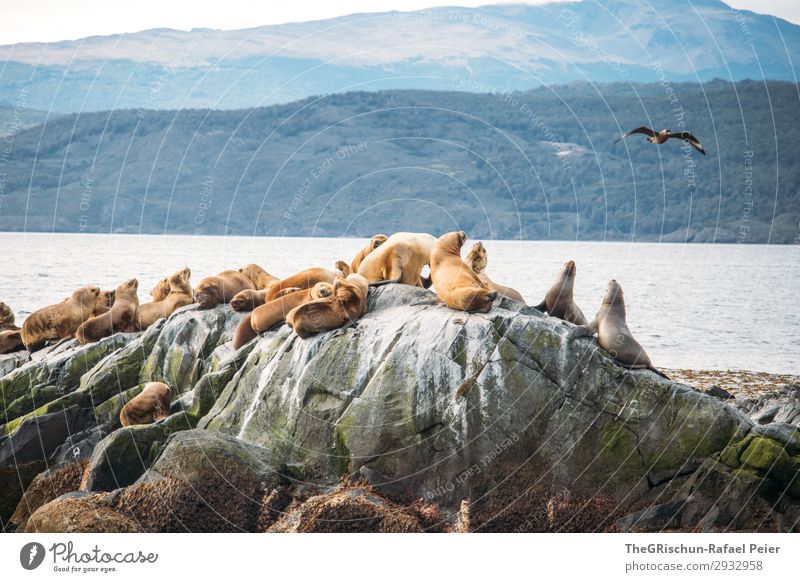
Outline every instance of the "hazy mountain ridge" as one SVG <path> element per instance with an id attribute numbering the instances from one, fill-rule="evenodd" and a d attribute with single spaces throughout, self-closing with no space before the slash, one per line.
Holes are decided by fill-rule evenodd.
<path id="1" fill-rule="evenodd" d="M 6 61 L 0 73 L 0 99 L 15 101 L 20 91 L 29 90 L 32 107 L 65 111 L 91 111 L 121 108 L 242 108 L 291 101 L 308 96 L 339 91 L 409 88 L 484 92 L 518 90 L 577 80 L 638 82 L 759 78 L 797 80 L 795 63 L 800 57 L 800 27 L 782 20 L 733 9 L 718 0 L 679 0 L 666 3 L 644 3 L 633 0 L 586 0 L 582 2 L 534 6 L 499 5 L 476 8 L 441 8 L 405 13 L 356 14 L 327 20 L 260 27 L 235 31 L 159 29 L 48 44 L 34 43 L 0 46 L 0 58 Z"/>
<path id="2" fill-rule="evenodd" d="M 337 94 L 253 110 L 116 111 L 67 116 L 15 135 L 0 213 L 0 230 L 359 236 L 402 230 L 446 231 L 461 227 L 477 237 L 547 239 L 793 242 L 800 229 L 800 159 L 775 151 L 800 151 L 800 138 L 794 130 L 800 106 L 797 84 L 747 82 L 737 83 L 673 84 L 669 94 L 662 85 L 570 85 L 510 94 L 402 91 Z M 709 155 L 682 151 L 680 141 L 654 147 L 639 136 L 614 145 L 617 132 L 646 123 L 680 130 L 680 120 L 703 141 Z"/>

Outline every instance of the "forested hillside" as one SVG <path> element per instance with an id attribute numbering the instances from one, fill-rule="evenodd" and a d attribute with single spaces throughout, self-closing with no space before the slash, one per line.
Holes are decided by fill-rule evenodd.
<path id="1" fill-rule="evenodd" d="M 401 230 L 447 231 L 459 227 L 478 237 L 542 239 L 791 242 L 798 236 L 800 215 L 800 137 L 797 132 L 800 96 L 796 83 L 746 81 L 734 84 L 719 81 L 703 84 L 577 84 L 509 94 L 416 91 L 358 92 L 310 98 L 284 105 L 233 111 L 195 110 L 170 111 L 126 110 L 65 116 L 14 135 L 6 152 L 0 203 L 0 230 L 359 236 Z M 708 155 L 683 148 L 680 140 L 654 147 L 642 135 L 614 144 L 620 132 L 642 125 L 691 130 L 704 144 Z"/>

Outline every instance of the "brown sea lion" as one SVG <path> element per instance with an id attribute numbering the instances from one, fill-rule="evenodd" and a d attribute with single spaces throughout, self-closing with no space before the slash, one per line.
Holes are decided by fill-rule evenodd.
<path id="1" fill-rule="evenodd" d="M 7 304 L 0 302 L 0 331 L 11 330 L 18 330 L 19 327 L 15 325 L 15 317 L 13 311 Z"/>
<path id="2" fill-rule="evenodd" d="M 211 308 L 221 303 L 229 303 L 234 296 L 241 291 L 247 289 L 255 289 L 254 283 L 246 276 L 239 271 L 235 270 L 226 270 L 214 276 L 202 279 L 196 288 L 194 296 L 196 302 L 203 308 Z"/>
<path id="3" fill-rule="evenodd" d="M 588 321 L 573 299 L 573 292 L 576 275 L 576 264 L 571 260 L 564 264 L 559 274 L 546 294 L 544 300 L 535 308 L 554 317 L 559 318 L 577 325 L 586 325 Z"/>
<path id="4" fill-rule="evenodd" d="M 169 277 L 165 277 L 158 282 L 150 291 L 149 293 L 152 297 L 154 302 L 162 301 L 166 298 L 170 291 Z"/>
<path id="5" fill-rule="evenodd" d="M 233 309 L 238 312 L 251 311 L 257 307 L 264 304 L 269 290 L 267 289 L 260 290 L 252 289 L 246 289 L 238 293 L 231 299 L 230 304 Z"/>
<path id="6" fill-rule="evenodd" d="M 265 300 L 270 301 L 278 297 L 282 292 L 288 288 L 308 289 L 321 282 L 332 284 L 338 275 L 334 272 L 323 268 L 310 268 L 293 275 L 274 284 L 270 287 Z"/>
<path id="7" fill-rule="evenodd" d="M 333 284 L 321 282 L 308 289 L 300 289 L 296 288 L 292 291 L 288 288 L 278 297 L 254 309 L 249 317 L 244 317 L 235 331 L 232 344 L 233 349 L 237 350 L 261 333 L 284 321 L 288 313 L 297 307 L 310 301 L 332 295 L 333 291 Z"/>
<path id="8" fill-rule="evenodd" d="M 249 264 L 239 269 L 239 272 L 251 280 L 256 290 L 264 290 L 266 289 L 275 283 L 279 282 L 278 278 L 266 272 L 263 268 L 256 264 Z"/>
<path id="9" fill-rule="evenodd" d="M 485 285 L 465 262 L 461 258 L 461 249 L 468 236 L 462 231 L 454 231 L 441 236 L 438 240 L 431 254 L 431 274 L 437 295 L 450 307 L 462 311 L 487 313 L 491 308 L 492 303 L 499 293 Z"/>
<path id="10" fill-rule="evenodd" d="M 169 416 L 169 408 L 172 396 L 171 390 L 168 385 L 162 382 L 148 382 L 140 393 L 128 402 L 122 409 L 119 416 L 122 426 L 149 424 Z"/>
<path id="11" fill-rule="evenodd" d="M 75 336 L 82 345 L 94 342 L 119 332 L 130 332 L 136 330 L 137 319 L 136 315 L 139 307 L 138 296 L 138 280 L 134 278 L 123 283 L 116 288 L 114 304 L 108 312 L 91 318 L 82 324 L 77 330 Z"/>
<path id="12" fill-rule="evenodd" d="M 495 283 L 490 279 L 486 273 L 486 268 L 488 264 L 488 254 L 482 242 L 478 242 L 474 244 L 465 261 L 485 286 L 489 288 L 497 291 L 499 295 L 524 303 L 525 303 L 523 296 L 513 288 Z"/>
<path id="13" fill-rule="evenodd" d="M 12 330 L 7 329 L 0 332 L 0 354 L 7 354 L 18 351 L 24 350 L 25 348 L 22 338 L 22 333 L 20 329 Z"/>
<path id="14" fill-rule="evenodd" d="M 31 352 L 41 348 L 49 341 L 55 341 L 72 337 L 80 325 L 92 317 L 107 312 L 109 297 L 106 292 L 101 292 L 99 288 L 92 286 L 87 286 L 74 291 L 70 297 L 57 304 L 51 305 L 38 310 L 30 315 L 23 323 L 22 330 L 22 339 L 27 349 Z"/>
<path id="15" fill-rule="evenodd" d="M 633 369 L 649 369 L 668 379 L 666 375 L 654 368 L 650 359 L 643 348 L 633 336 L 627 324 L 625 303 L 622 289 L 618 282 L 612 279 L 609 283 L 600 308 L 593 321 L 585 325 L 580 325 L 571 332 L 570 337 L 591 337 L 596 333 L 598 337 L 598 344 L 607 351 L 612 358 L 625 367 Z"/>
<path id="16" fill-rule="evenodd" d="M 367 310 L 368 304 L 367 299 L 369 288 L 369 284 L 365 277 L 357 273 L 349 275 L 346 279 L 337 278 L 333 285 L 332 293 L 330 296 L 312 300 L 301 305 L 292 310 L 286 317 L 286 323 L 303 339 L 324 331 L 340 328 L 359 319 Z"/>
<path id="17" fill-rule="evenodd" d="M 381 283 L 400 283 L 424 287 L 430 286 L 430 281 L 420 276 L 425 265 L 429 265 L 431 253 L 436 243 L 436 238 L 429 234 L 423 233 L 396 233 L 363 258 L 358 273 L 365 277 L 370 284 Z"/>
<path id="18" fill-rule="evenodd" d="M 167 278 L 171 289 L 163 300 L 150 302 L 139 306 L 137 317 L 137 328 L 142 331 L 160 319 L 167 317 L 178 309 L 194 302 L 193 291 L 190 282 L 191 270 L 187 267 L 173 274 Z"/>

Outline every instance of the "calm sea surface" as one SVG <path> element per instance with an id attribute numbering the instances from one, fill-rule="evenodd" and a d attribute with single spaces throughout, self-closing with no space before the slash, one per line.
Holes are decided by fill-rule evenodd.
<path id="1" fill-rule="evenodd" d="M 531 305 L 539 302 L 565 260 L 575 259 L 578 269 L 575 299 L 589 319 L 595 314 L 609 279 L 616 278 L 625 290 L 629 325 L 657 366 L 702 369 L 735 369 L 800 374 L 800 246 L 725 245 L 695 245 L 631 243 L 483 241 L 489 252 L 488 272 L 494 281 L 516 287 Z M 193 283 L 222 270 L 255 261 L 272 274 L 283 277 L 313 265 L 333 269 L 336 258 L 349 261 L 365 242 L 361 239 L 234 237 L 193 237 L 146 235 L 35 234 L 0 233 L 0 300 L 14 308 L 19 323 L 35 309 L 63 300 L 77 287 L 91 283 L 109 290 L 128 277 L 139 277 L 141 301 L 150 301 L 148 291 L 159 279 L 183 267 L 191 267 Z"/>

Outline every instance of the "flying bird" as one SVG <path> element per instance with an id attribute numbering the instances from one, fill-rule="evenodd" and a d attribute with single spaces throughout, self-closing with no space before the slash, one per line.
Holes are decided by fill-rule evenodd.
<path id="1" fill-rule="evenodd" d="M 634 134 L 644 134 L 648 136 L 647 141 L 656 144 L 662 144 L 671 138 L 678 138 L 686 141 L 701 153 L 705 155 L 706 153 L 704 149 L 700 143 L 690 132 L 684 131 L 674 133 L 667 129 L 656 132 L 647 127 L 638 127 L 619 137 L 615 142 L 616 143 Z"/>

